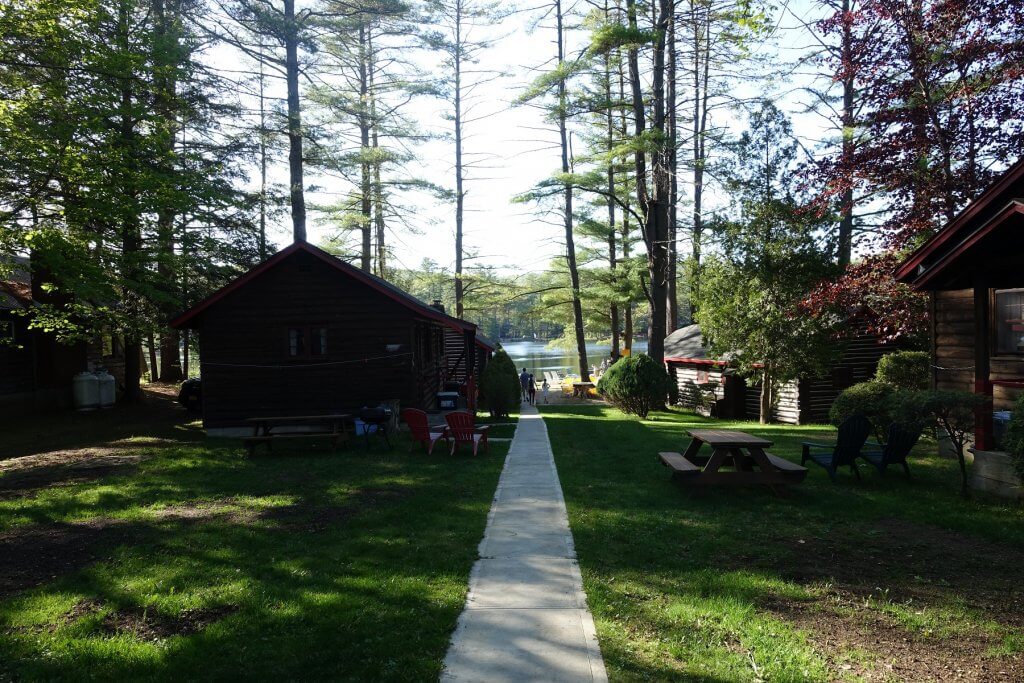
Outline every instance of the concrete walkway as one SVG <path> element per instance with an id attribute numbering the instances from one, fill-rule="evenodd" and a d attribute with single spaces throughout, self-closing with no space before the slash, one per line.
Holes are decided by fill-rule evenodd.
<path id="1" fill-rule="evenodd" d="M 472 570 L 467 601 L 445 659 L 441 681 L 607 681 L 607 676 L 597 641 L 593 619 L 587 607 L 561 489 L 545 425 L 536 408 L 523 403 L 520 419 L 497 489 L 479 551 L 481 556 Z"/>

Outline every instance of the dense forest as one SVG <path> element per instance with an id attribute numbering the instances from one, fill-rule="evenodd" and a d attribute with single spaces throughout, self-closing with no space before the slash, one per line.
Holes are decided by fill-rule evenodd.
<path id="1" fill-rule="evenodd" d="M 289 240 L 308 240 L 312 223 L 328 226 L 322 247 L 428 300 L 437 299 L 493 336 L 557 338 L 577 349 L 586 375 L 586 339 L 610 340 L 614 354 L 647 337 L 651 356 L 661 361 L 665 335 L 691 319 L 701 323 L 713 350 L 756 350 L 766 386 L 808 371 L 850 306 L 868 306 L 884 336 L 913 339 L 926 325 L 924 300 L 892 281 L 892 267 L 1024 153 L 1024 4 L 999 0 L 815 0 L 779 5 L 758 0 L 559 0 L 521 7 L 475 0 L 0 0 L 0 269 L 11 268 L 11 256 L 28 256 L 38 289 L 32 323 L 69 341 L 112 332 L 125 339 L 127 399 L 138 398 L 143 348 L 163 350 L 154 377 L 181 379 L 180 340 L 166 320 L 275 251 L 274 226 L 288 225 Z M 513 24 L 550 36 L 551 54 L 535 56 L 531 82 L 512 95 L 511 105 L 539 110 L 553 141 L 549 177 L 532 188 L 510 188 L 509 198 L 548 222 L 564 253 L 539 273 L 479 265 L 478 246 L 467 242 L 465 199 L 472 187 L 488 182 L 479 140 L 487 135 L 486 99 L 502 75 L 479 65 Z M 451 262 L 398 267 L 393 256 L 424 202 L 443 208 L 446 221 L 428 228 L 450 245 Z M 425 144 L 445 148 L 447 173 L 421 177 Z M 436 112 L 434 125 L 423 126 L 423 112 Z"/>

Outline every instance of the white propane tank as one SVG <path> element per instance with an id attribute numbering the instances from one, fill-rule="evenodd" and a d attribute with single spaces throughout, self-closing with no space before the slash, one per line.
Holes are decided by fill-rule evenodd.
<path id="1" fill-rule="evenodd" d="M 110 374 L 107 370 L 101 368 L 94 373 L 98 381 L 99 402 L 100 408 L 108 408 L 114 405 L 116 398 L 116 393 L 115 388 L 116 384 L 114 376 Z"/>
<path id="2" fill-rule="evenodd" d="M 90 411 L 95 410 L 99 407 L 100 399 L 100 384 L 99 380 L 95 374 L 88 372 L 83 372 L 74 376 L 73 381 L 73 391 L 74 407 L 80 411 Z"/>

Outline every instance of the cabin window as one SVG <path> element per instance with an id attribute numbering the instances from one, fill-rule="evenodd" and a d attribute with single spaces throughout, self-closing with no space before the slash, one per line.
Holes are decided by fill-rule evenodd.
<path id="1" fill-rule="evenodd" d="M 995 290 L 995 327 L 996 353 L 1024 354 L 1024 289 Z"/>
<path id="2" fill-rule="evenodd" d="M 311 358 L 327 356 L 327 328 L 320 326 L 310 327 L 293 327 L 288 330 L 288 357 L 293 358 Z"/>
<path id="3" fill-rule="evenodd" d="M 323 327 L 312 327 L 310 331 L 310 355 L 315 357 L 327 355 L 327 328 Z"/>
<path id="4" fill-rule="evenodd" d="M 294 358 L 305 357 L 307 353 L 306 334 L 304 328 L 291 328 L 289 331 L 288 344 L 289 342 L 289 356 Z"/>

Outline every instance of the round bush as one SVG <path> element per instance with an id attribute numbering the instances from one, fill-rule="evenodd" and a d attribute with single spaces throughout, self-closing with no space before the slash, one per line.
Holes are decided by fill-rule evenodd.
<path id="1" fill-rule="evenodd" d="M 624 412 L 646 418 L 650 411 L 664 406 L 670 383 L 669 377 L 664 368 L 645 354 L 636 354 L 620 359 L 607 370 L 599 381 L 598 390 L 609 402 Z"/>
<path id="2" fill-rule="evenodd" d="M 837 426 L 853 415 L 859 414 L 865 416 L 871 421 L 877 436 L 883 439 L 892 421 L 891 416 L 891 400 L 895 392 L 894 386 L 886 383 L 877 381 L 869 381 L 853 385 L 840 393 L 832 405 L 829 415 L 831 422 Z"/>
<path id="3" fill-rule="evenodd" d="M 919 390 L 927 389 L 930 364 L 930 358 L 928 353 L 920 351 L 898 351 L 882 356 L 877 367 L 875 380 L 894 386 L 898 389 Z"/>
<path id="4" fill-rule="evenodd" d="M 499 348 L 486 366 L 481 376 L 480 383 L 480 405 L 490 412 L 492 417 L 504 417 L 519 406 L 521 395 L 520 384 L 516 368 L 507 353 Z"/>

